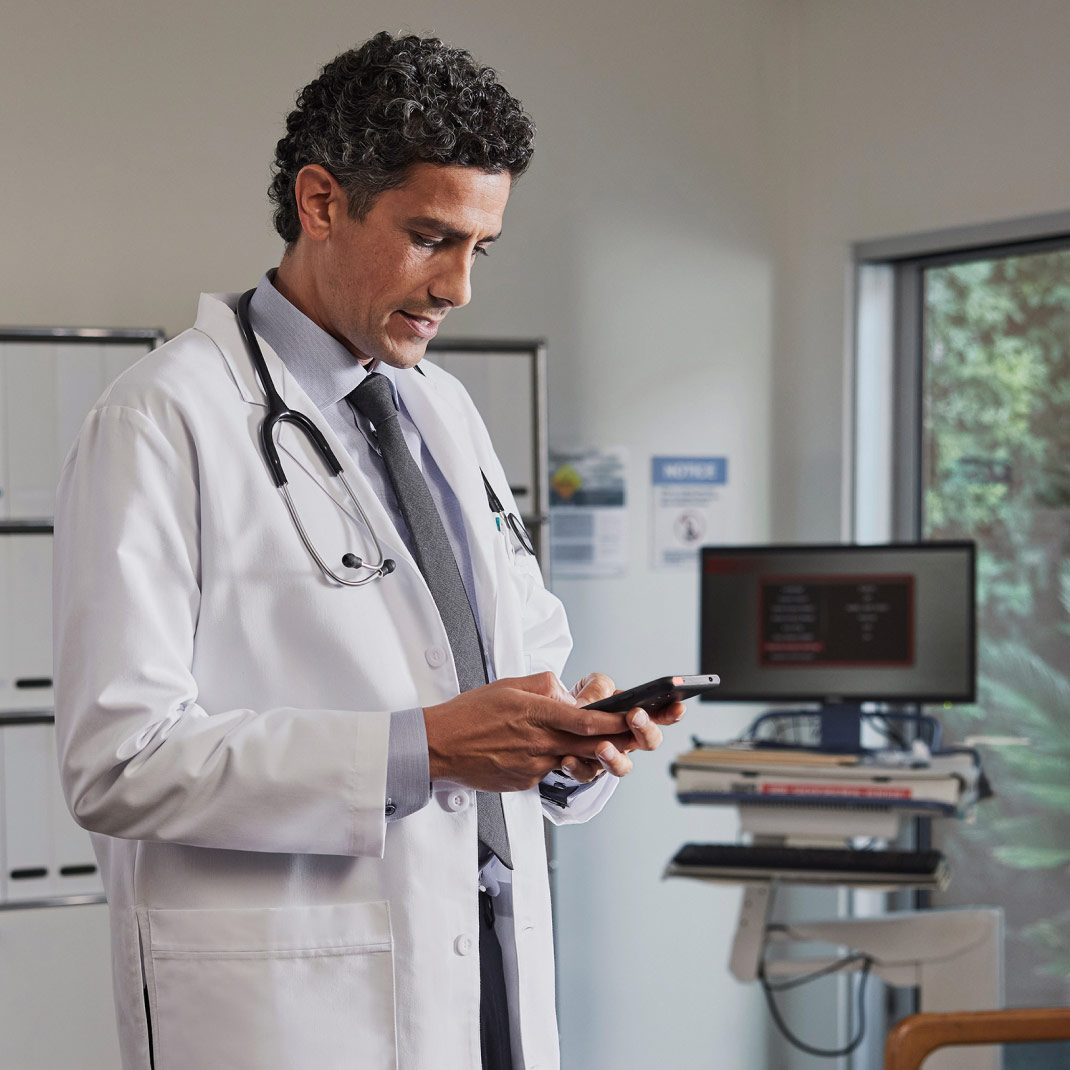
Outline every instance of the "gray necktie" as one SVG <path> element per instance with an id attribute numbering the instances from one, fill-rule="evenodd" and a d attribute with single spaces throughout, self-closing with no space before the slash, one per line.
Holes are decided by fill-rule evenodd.
<path id="1" fill-rule="evenodd" d="M 347 397 L 347 401 L 374 425 L 382 458 L 410 533 L 413 555 L 431 592 L 445 627 L 455 662 L 460 688 L 463 692 L 488 683 L 482 647 L 473 612 L 445 529 L 426 482 L 405 441 L 389 380 L 383 374 L 372 372 Z M 477 823 L 480 842 L 511 869 L 512 864 L 500 793 L 477 792 Z"/>

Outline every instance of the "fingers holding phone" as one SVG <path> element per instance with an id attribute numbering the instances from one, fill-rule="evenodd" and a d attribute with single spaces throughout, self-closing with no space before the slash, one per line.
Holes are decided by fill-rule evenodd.
<path id="1" fill-rule="evenodd" d="M 684 699 L 709 692 L 719 684 L 719 677 L 713 674 L 695 676 L 675 676 L 656 679 L 624 691 L 618 691 L 588 704 L 590 708 L 608 712 L 624 712 L 627 727 L 631 733 L 635 744 L 626 744 L 624 750 L 656 750 L 663 738 L 660 726 L 675 724 L 685 713 Z"/>
<path id="2" fill-rule="evenodd" d="M 659 747 L 663 738 L 663 734 L 659 725 L 648 711 L 639 706 L 630 710 L 626 715 L 625 719 L 635 744 L 626 746 L 625 750 L 636 750 L 653 751 Z M 682 703 L 672 705 L 680 705 L 682 710 Z"/>
<path id="3" fill-rule="evenodd" d="M 595 753 L 600 769 L 591 760 L 569 755 L 562 756 L 561 768 L 580 783 L 587 783 L 606 770 L 619 778 L 634 768 L 629 753 L 640 750 L 655 751 L 663 741 L 661 727 L 677 723 L 685 713 L 684 699 L 709 691 L 720 683 L 717 675 L 663 677 L 624 691 L 616 689 L 611 679 L 602 673 L 587 674 L 570 692 L 578 704 L 586 708 L 623 715 L 622 732 L 599 743 Z"/>
<path id="4" fill-rule="evenodd" d="M 613 680 L 605 674 L 595 672 L 587 674 L 571 688 L 571 694 L 575 698 L 577 706 L 585 706 L 602 700 L 614 695 L 617 691 Z"/>

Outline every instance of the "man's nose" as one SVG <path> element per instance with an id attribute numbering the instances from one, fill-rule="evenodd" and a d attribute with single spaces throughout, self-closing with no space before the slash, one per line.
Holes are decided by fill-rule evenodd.
<path id="1" fill-rule="evenodd" d="M 433 278 L 429 289 L 432 297 L 448 303 L 453 307 L 461 307 L 469 303 L 471 296 L 471 272 L 472 262 L 467 250 L 458 249 L 456 253 L 443 261 L 439 273 Z"/>

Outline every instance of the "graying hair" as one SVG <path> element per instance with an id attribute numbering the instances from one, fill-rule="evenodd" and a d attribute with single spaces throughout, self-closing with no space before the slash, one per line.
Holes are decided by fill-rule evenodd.
<path id="1" fill-rule="evenodd" d="M 348 194 L 350 216 L 363 219 L 380 193 L 403 184 L 408 168 L 417 162 L 474 167 L 488 173 L 508 172 L 514 180 L 526 170 L 533 152 L 535 126 L 520 104 L 498 81 L 494 69 L 477 65 L 467 51 L 450 48 L 437 39 L 380 33 L 358 48 L 342 53 L 323 68 L 319 77 L 299 92 L 294 110 L 287 116 L 287 134 L 277 144 L 269 197 L 275 205 L 274 227 L 289 245 L 302 233 L 293 190 L 298 172 L 306 165 L 319 164 L 331 173 Z"/>

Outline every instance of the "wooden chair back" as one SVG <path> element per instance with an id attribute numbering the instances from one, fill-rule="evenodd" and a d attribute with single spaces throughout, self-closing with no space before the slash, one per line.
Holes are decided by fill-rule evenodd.
<path id="1" fill-rule="evenodd" d="M 889 1033 L 886 1041 L 884 1070 L 919 1070 L 926 1057 L 937 1049 L 950 1046 L 1052 1041 L 1070 1041 L 1070 1007 L 1053 1007 L 946 1013 L 926 1013 L 909 1016 L 896 1024 Z"/>

